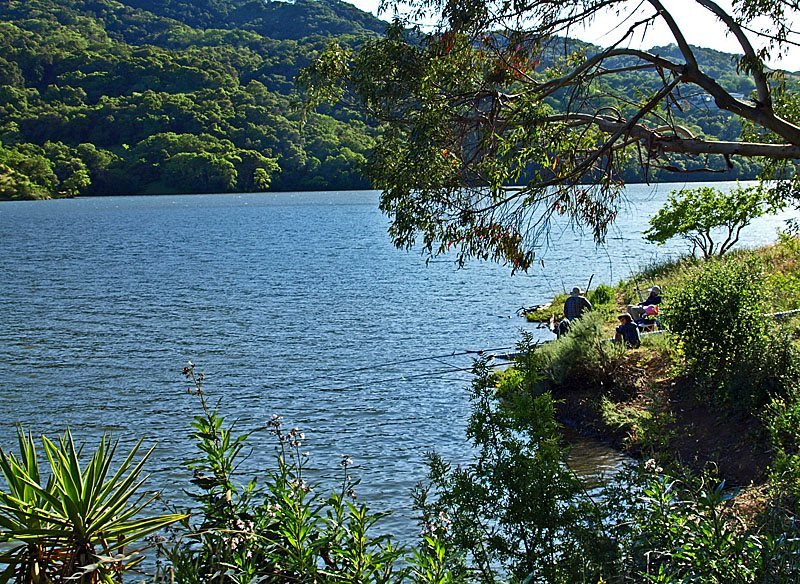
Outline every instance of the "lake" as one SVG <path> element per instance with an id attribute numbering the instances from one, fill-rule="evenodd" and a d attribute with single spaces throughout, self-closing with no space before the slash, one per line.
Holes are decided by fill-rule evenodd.
<path id="1" fill-rule="evenodd" d="M 352 455 L 362 482 L 358 493 L 376 508 L 399 510 L 387 526 L 405 539 L 417 532 L 410 520 L 410 490 L 425 475 L 424 452 L 435 449 L 454 461 L 467 456 L 463 432 L 468 411 L 469 355 L 451 355 L 469 350 L 511 348 L 525 329 L 544 339 L 551 335 L 515 316 L 517 308 L 542 302 L 575 285 L 616 281 L 640 266 L 685 250 L 681 241 L 660 248 L 642 241 L 641 232 L 672 186 L 633 185 L 627 189 L 628 204 L 603 247 L 597 248 L 590 238 L 558 225 L 543 253 L 544 263 L 511 278 L 509 268 L 476 261 L 459 270 L 451 257 L 427 263 L 419 253 L 395 250 L 386 234 L 388 221 L 377 209 L 378 192 L 347 192 L 97 198 L 0 203 L 0 446 L 13 448 L 16 421 L 36 433 L 56 434 L 69 425 L 80 441 L 93 442 L 106 431 L 128 445 L 140 437 L 159 444 L 150 465 L 153 486 L 164 489 L 167 497 L 177 501 L 189 475 L 179 464 L 192 453 L 187 434 L 192 416 L 198 412 L 197 399 L 187 394 L 180 370 L 189 359 L 207 374 L 206 390 L 243 429 L 263 424 L 274 412 L 305 431 L 313 476 L 332 486 L 338 479 L 340 454 Z M 743 245 L 774 241 L 782 217 L 761 218 L 743 234 Z M 274 444 L 266 434 L 255 442 L 246 470 L 270 466 Z"/>

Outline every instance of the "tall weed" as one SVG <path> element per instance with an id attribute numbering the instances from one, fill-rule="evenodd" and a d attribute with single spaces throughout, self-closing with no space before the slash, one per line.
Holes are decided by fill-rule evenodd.
<path id="1" fill-rule="evenodd" d="M 304 434 L 296 428 L 285 429 L 279 416 L 274 416 L 265 427 L 240 433 L 209 405 L 202 385 L 203 379 L 191 364 L 184 371 L 201 403 L 202 413 L 195 418 L 193 436 L 200 454 L 185 465 L 193 472 L 195 489 L 190 495 L 197 505 L 192 515 L 161 544 L 161 560 L 164 565 L 156 581 L 190 583 L 274 583 L 297 582 L 385 584 L 408 581 L 424 584 L 453 582 L 452 576 L 443 563 L 443 545 L 434 537 L 428 537 L 410 553 L 396 544 L 389 535 L 375 533 L 376 526 L 387 513 L 373 513 L 365 504 L 357 502 L 354 492 L 356 484 L 350 473 L 351 458 L 342 457 L 342 486 L 326 496 L 320 487 L 309 482 L 306 476 L 307 454 L 302 449 Z M 237 472 L 245 443 L 261 431 L 268 431 L 275 440 L 275 466 L 261 477 L 261 484 L 253 477 L 241 484 Z"/>

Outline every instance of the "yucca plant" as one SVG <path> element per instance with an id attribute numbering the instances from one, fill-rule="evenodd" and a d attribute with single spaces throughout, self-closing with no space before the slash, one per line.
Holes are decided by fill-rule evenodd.
<path id="1" fill-rule="evenodd" d="M 148 476 L 142 474 L 144 464 L 152 452 L 152 447 L 136 459 L 142 445 L 140 440 L 115 470 L 111 468 L 118 444 L 105 435 L 83 468 L 80 455 L 69 429 L 56 443 L 43 436 L 42 445 L 49 467 L 48 480 L 42 485 L 38 453 L 32 436 L 20 429 L 18 433 L 19 457 L 0 449 L 0 470 L 8 490 L 0 490 L 0 545 L 6 546 L 0 555 L 0 566 L 5 565 L 0 581 L 15 579 L 18 584 L 47 584 L 65 581 L 84 583 L 121 581 L 123 573 L 142 560 L 141 550 L 129 548 L 149 534 L 186 517 L 178 514 L 142 517 L 141 513 L 156 497 L 140 491 Z"/>

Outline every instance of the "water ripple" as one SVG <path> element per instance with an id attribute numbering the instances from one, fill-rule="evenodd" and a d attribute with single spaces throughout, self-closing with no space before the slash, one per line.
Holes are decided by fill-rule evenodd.
<path id="1" fill-rule="evenodd" d="M 358 464 L 362 496 L 379 508 L 399 509 L 388 526 L 406 539 L 417 533 L 410 519 L 410 488 L 424 476 L 423 454 L 432 448 L 457 461 L 469 455 L 462 435 L 469 410 L 466 395 L 469 376 L 461 371 L 425 377 L 413 376 L 471 364 L 469 355 L 369 369 L 373 365 L 473 349 L 513 346 L 521 329 L 544 335 L 513 315 L 518 307 L 544 301 L 562 289 L 585 283 L 593 273 L 595 283 L 620 278 L 639 265 L 676 252 L 676 246 L 659 248 L 644 243 L 639 234 L 668 191 L 634 186 L 627 193 L 631 202 L 604 249 L 570 230 L 557 230 L 545 254 L 545 267 L 511 278 L 507 267 L 474 263 L 459 271 L 451 261 L 425 263 L 419 254 L 401 252 L 391 247 L 374 192 L 99 198 L 43 202 L 17 202 L 0 204 L 0 410 L 0 444 L 13 445 L 14 423 L 21 422 L 35 433 L 57 433 L 69 425 L 82 440 L 93 441 L 108 431 L 128 446 L 141 436 L 159 445 L 151 465 L 156 486 L 179 499 L 175 484 L 185 485 L 187 474 L 179 465 L 192 451 L 186 432 L 197 407 L 178 371 L 189 358 L 208 373 L 207 389 L 242 428 L 259 425 L 276 412 L 306 431 L 315 476 L 331 484 L 338 479 L 339 454 L 350 453 Z M 273 445 L 266 435 L 257 439 L 245 467 L 253 472 L 271 465 Z M 780 220 L 768 217 L 750 229 L 748 243 L 772 240 Z"/>

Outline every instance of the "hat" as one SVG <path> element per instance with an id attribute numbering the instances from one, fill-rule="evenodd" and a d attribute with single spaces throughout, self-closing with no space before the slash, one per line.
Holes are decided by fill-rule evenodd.
<path id="1" fill-rule="evenodd" d="M 578 296 L 582 294 L 583 293 L 581 289 L 578 287 L 574 287 L 572 290 L 571 294 L 574 295 Z"/>
<path id="2" fill-rule="evenodd" d="M 661 293 L 661 289 L 658 285 L 654 285 L 650 290 L 651 293 L 654 293 L 652 292 L 659 294 Z"/>
<path id="3" fill-rule="evenodd" d="M 632 322 L 633 320 L 632 316 L 628 313 L 622 313 L 618 315 L 617 318 L 619 320 L 624 319 L 622 318 L 628 319 L 629 322 Z"/>

